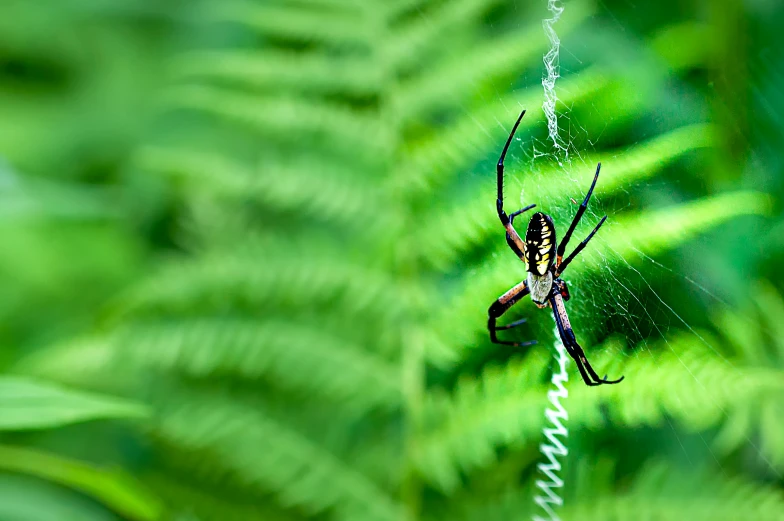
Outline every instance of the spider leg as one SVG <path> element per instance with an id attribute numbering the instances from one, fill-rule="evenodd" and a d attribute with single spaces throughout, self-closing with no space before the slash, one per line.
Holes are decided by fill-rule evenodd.
<path id="1" fill-rule="evenodd" d="M 507 241 L 514 252 L 521 258 L 524 250 L 524 243 L 512 225 L 513 218 L 531 207 L 528 207 L 513 213 L 511 218 L 505 212 L 503 208 L 503 190 L 504 162 L 506 154 L 516 131 L 526 111 L 523 110 L 514 125 L 510 133 L 497 163 L 497 212 L 500 220 L 507 232 Z"/>
<path id="2" fill-rule="evenodd" d="M 608 380 L 606 374 L 604 378 L 600 378 L 588 361 L 582 348 L 576 341 L 573 341 L 572 346 L 575 353 L 579 358 L 587 371 L 597 384 L 616 384 L 620 382 L 624 379 L 624 376 L 614 380 Z M 573 332 L 570 336 L 574 337 Z"/>
<path id="3" fill-rule="evenodd" d="M 492 343 L 514 346 L 519 348 L 536 344 L 536 340 L 524 342 L 514 342 L 501 340 L 497 338 L 497 331 L 509 329 L 513 328 L 525 323 L 525 319 L 519 320 L 505 326 L 497 326 L 496 321 L 509 309 L 522 298 L 529 294 L 529 289 L 525 280 L 509 290 L 496 300 L 490 307 L 488 311 L 488 329 Z"/>
<path id="4" fill-rule="evenodd" d="M 504 164 L 505 157 L 515 133 L 526 111 L 523 110 L 514 125 L 510 133 L 497 163 L 497 211 L 502 224 L 506 225 L 510 220 L 503 210 L 503 186 Z"/>
<path id="5" fill-rule="evenodd" d="M 535 205 L 537 204 L 531 204 L 517 211 L 516 211 L 509 215 L 509 223 L 513 223 L 515 217 L 537 206 Z"/>
<path id="6" fill-rule="evenodd" d="M 598 179 L 601 167 L 601 163 L 598 163 L 594 179 L 591 186 L 573 219 L 562 241 L 558 246 L 557 253 L 557 265 L 560 264 L 571 236 L 586 210 L 589 201 Z"/>
<path id="7" fill-rule="evenodd" d="M 605 384 L 616 384 L 623 380 L 623 376 L 616 380 L 607 380 L 607 378 L 600 378 L 588 361 L 582 348 L 577 342 L 573 331 L 570 325 L 567 313 L 560 293 L 555 293 L 550 300 L 560 337 L 567 351 L 575 361 L 582 377 L 586 384 L 590 386 Z"/>
<path id="8" fill-rule="evenodd" d="M 497 326 L 495 327 L 496 331 L 502 330 L 506 330 L 514 328 L 519 326 L 527 322 L 527 319 L 523 318 L 506 325 L 502 326 Z"/>
<path id="9" fill-rule="evenodd" d="M 607 216 L 605 215 L 591 232 L 575 249 L 566 259 L 559 263 L 556 272 L 555 276 L 558 277 L 563 273 L 568 265 L 585 247 L 597 232 L 607 219 Z"/>
<path id="10" fill-rule="evenodd" d="M 571 341 L 568 339 L 566 331 L 558 312 L 555 307 L 554 303 L 551 298 L 551 304 L 553 308 L 554 315 L 557 327 L 562 343 L 570 357 L 574 360 L 581 376 L 587 386 L 596 386 L 600 384 L 590 379 L 580 359 L 571 347 Z"/>

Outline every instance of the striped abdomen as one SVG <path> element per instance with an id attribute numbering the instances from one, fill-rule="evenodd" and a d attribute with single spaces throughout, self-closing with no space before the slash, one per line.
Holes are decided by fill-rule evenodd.
<path id="1" fill-rule="evenodd" d="M 556 243 L 555 229 L 552 219 L 548 216 L 540 212 L 536 212 L 532 217 L 529 223 L 525 238 L 525 250 L 524 255 L 526 266 L 526 270 L 531 273 L 541 276 L 545 275 L 555 259 Z"/>

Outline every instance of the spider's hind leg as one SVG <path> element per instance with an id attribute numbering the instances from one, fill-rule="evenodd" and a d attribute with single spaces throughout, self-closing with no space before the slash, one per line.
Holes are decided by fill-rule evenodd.
<path id="1" fill-rule="evenodd" d="M 576 354 L 568 343 L 564 342 L 563 344 L 571 358 L 574 360 L 580 374 L 586 385 L 590 386 L 594 386 L 601 385 L 601 383 L 595 381 L 590 378 L 585 369 L 580 359 Z"/>
<path id="2" fill-rule="evenodd" d="M 570 338 L 571 344 L 571 348 L 574 354 L 572 355 L 581 371 L 583 374 L 583 366 L 594 381 L 594 385 L 607 384 L 615 384 L 621 382 L 624 378 L 623 376 L 615 380 L 608 380 L 606 378 L 600 378 L 588 361 L 582 348 L 577 342 L 572 331 L 568 329 L 567 334 Z M 583 377 L 585 379 L 584 374 Z"/>
<path id="3" fill-rule="evenodd" d="M 606 378 L 600 378 L 588 361 L 582 348 L 577 342 L 575 336 L 568 319 L 562 297 L 560 293 L 555 293 L 550 299 L 556 323 L 562 342 L 568 353 L 575 362 L 585 383 L 590 386 L 619 383 L 624 377 L 614 380 L 608 380 Z"/>

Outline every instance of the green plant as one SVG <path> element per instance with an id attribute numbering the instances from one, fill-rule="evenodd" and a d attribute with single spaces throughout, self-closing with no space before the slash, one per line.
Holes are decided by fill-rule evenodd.
<path id="1" fill-rule="evenodd" d="M 531 12 L 487 1 L 367 3 L 324 0 L 304 2 L 241 2 L 209 6 L 198 30 L 205 43 L 174 61 L 175 85 L 163 98 L 160 125 L 133 157 L 134 173 L 151 184 L 164 180 L 177 227 L 147 273 L 111 301 L 99 326 L 82 338 L 47 348 L 14 366 L 14 371 L 75 385 L 109 390 L 144 403 L 153 416 L 136 431 L 148 459 L 133 470 L 153 487 L 168 513 L 207 520 L 331 518 L 348 521 L 529 516 L 533 471 L 543 418 L 552 323 L 528 303 L 521 306 L 541 344 L 526 354 L 500 351 L 486 341 L 486 308 L 523 272 L 506 248 L 494 211 L 493 162 L 520 104 L 532 108 L 508 161 L 508 192 L 537 202 L 562 223 L 573 212 L 568 197 L 581 197 L 597 159 L 605 164 L 592 212 L 620 207 L 569 275 L 576 293 L 603 292 L 615 282 L 613 270 L 645 269 L 640 260 L 665 254 L 725 222 L 767 213 L 771 205 L 767 195 L 745 191 L 706 193 L 685 202 L 657 202 L 636 191 L 646 181 L 708 163 L 706 150 L 720 141 L 720 130 L 695 118 L 663 133 L 629 131 L 634 121 L 650 122 L 659 96 L 669 94 L 664 59 L 684 73 L 704 65 L 710 51 L 656 56 L 648 48 L 669 50 L 694 39 L 704 27 L 677 26 L 630 50 L 638 67 L 620 70 L 599 59 L 558 82 L 564 103 L 585 108 L 583 128 L 605 132 L 606 145 L 564 165 L 535 157 L 533 146 L 544 148 L 539 86 L 520 77 L 546 50 Z M 739 449 L 753 428 L 766 432 L 764 453 L 781 469 L 780 435 L 768 414 L 739 428 L 733 420 L 763 397 L 780 397 L 782 376 L 769 368 L 746 374 L 701 347 L 695 334 L 668 334 L 640 355 L 628 356 L 622 343 L 607 339 L 612 332 L 591 299 L 574 299 L 575 323 L 601 365 L 628 379 L 610 390 L 574 389 L 567 403 L 575 441 L 570 461 L 598 461 L 589 467 L 570 469 L 570 484 L 596 483 L 572 490 L 564 518 L 583 519 L 610 513 L 619 519 L 648 508 L 663 520 L 720 509 L 729 518 L 754 506 L 755 518 L 775 518 L 783 503 L 779 489 L 753 489 L 753 477 L 716 479 L 707 472 L 679 472 L 679 482 L 711 488 L 701 504 L 688 495 L 666 503 L 669 492 L 650 463 L 668 459 L 657 448 L 616 474 L 592 450 L 591 435 L 623 439 L 610 458 L 629 453 L 636 428 L 662 429 L 673 419 L 681 436 L 722 428 L 723 456 Z M 589 4 L 574 3 L 565 14 L 558 32 L 567 39 L 593 11 Z M 741 475 L 746 468 L 728 458 L 722 465 Z M 661 385 L 666 377 L 682 387 Z"/>

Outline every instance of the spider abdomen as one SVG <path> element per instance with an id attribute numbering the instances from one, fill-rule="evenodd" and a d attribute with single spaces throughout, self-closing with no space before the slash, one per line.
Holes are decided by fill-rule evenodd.
<path id="1" fill-rule="evenodd" d="M 555 258 L 556 244 L 555 228 L 551 217 L 541 212 L 537 212 L 532 216 L 528 226 L 525 238 L 525 254 L 524 258 L 526 265 L 526 270 L 531 273 L 539 276 L 543 276 L 547 273 Z"/>

